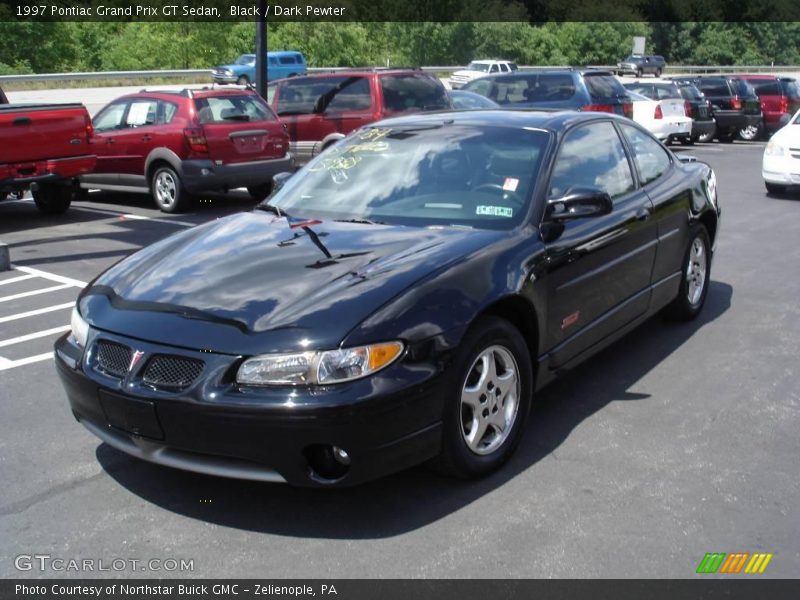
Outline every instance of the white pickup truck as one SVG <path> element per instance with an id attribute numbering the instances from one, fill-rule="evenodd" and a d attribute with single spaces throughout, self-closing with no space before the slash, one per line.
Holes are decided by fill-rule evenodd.
<path id="1" fill-rule="evenodd" d="M 491 60 L 482 60 L 472 61 L 466 69 L 457 71 L 452 74 L 449 81 L 451 89 L 459 89 L 471 81 L 490 74 L 505 73 L 509 73 L 518 70 L 518 66 L 513 62 L 506 60 L 493 59 Z"/>

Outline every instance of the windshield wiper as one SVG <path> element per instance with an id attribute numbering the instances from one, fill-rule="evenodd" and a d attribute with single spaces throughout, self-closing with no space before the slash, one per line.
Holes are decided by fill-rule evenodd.
<path id="1" fill-rule="evenodd" d="M 273 213 L 279 217 L 288 217 L 288 214 L 282 209 L 276 206 L 266 202 L 264 202 L 259 204 L 254 207 L 258 210 L 260 210 Z"/>
<path id="2" fill-rule="evenodd" d="M 382 225 L 386 223 L 379 221 L 375 221 L 364 218 L 352 218 L 350 219 L 333 219 L 337 222 L 350 223 L 362 224 L 375 225 Z"/>

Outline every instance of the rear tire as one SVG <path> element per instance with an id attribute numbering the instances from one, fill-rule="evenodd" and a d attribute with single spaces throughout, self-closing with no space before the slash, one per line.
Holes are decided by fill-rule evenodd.
<path id="1" fill-rule="evenodd" d="M 763 138 L 763 124 L 760 124 L 756 126 L 749 126 L 745 128 L 740 130 L 738 133 L 739 138 L 745 141 L 755 141 Z"/>
<path id="2" fill-rule="evenodd" d="M 662 74 L 662 68 L 661 70 L 660 68 L 655 71 L 655 76 L 656 78 L 660 78 Z"/>
<path id="3" fill-rule="evenodd" d="M 249 84 L 250 82 L 249 78 L 245 75 L 238 77 L 236 84 L 238 85 L 245 86 Z"/>
<path id="4" fill-rule="evenodd" d="M 64 213 L 69 207 L 72 201 L 73 187 L 66 185 L 41 185 L 38 190 L 32 192 L 34 202 L 41 213 L 49 215 L 58 215 Z"/>
<path id="5" fill-rule="evenodd" d="M 520 332 L 506 320 L 495 317 L 487 317 L 479 320 L 472 326 L 460 344 L 448 374 L 450 382 L 443 410 L 442 451 L 434 462 L 435 468 L 446 475 L 467 479 L 484 476 L 498 469 L 511 455 L 520 441 L 529 411 L 533 387 L 532 367 L 528 348 Z"/>
<path id="6" fill-rule="evenodd" d="M 725 132 L 727 133 L 722 133 L 718 134 L 717 138 L 720 142 L 725 143 L 733 143 L 737 133 L 729 132 Z"/>
<path id="7" fill-rule="evenodd" d="M 666 309 L 666 315 L 675 320 L 687 321 L 696 318 L 703 308 L 708 291 L 710 281 L 711 261 L 711 245 L 707 230 L 704 225 L 697 223 L 690 230 L 689 242 L 686 248 L 681 266 L 682 274 L 678 295 Z"/>
<path id="8" fill-rule="evenodd" d="M 785 193 L 787 188 L 785 185 L 771 183 L 765 181 L 765 186 L 768 193 L 774 195 L 779 195 Z"/>
<path id="9" fill-rule="evenodd" d="M 716 124 L 715 122 L 713 129 L 708 133 L 698 135 L 695 139 L 702 143 L 708 143 L 712 142 L 716 134 Z"/>
<path id="10" fill-rule="evenodd" d="M 693 135 L 689 137 L 684 137 L 680 138 L 680 143 L 683 145 L 690 146 L 695 144 L 696 139 Z"/>
<path id="11" fill-rule="evenodd" d="M 257 186 L 253 186 L 247 187 L 247 191 L 254 200 L 261 201 L 265 199 L 272 192 L 273 186 L 272 180 L 268 183 Z"/>
<path id="12" fill-rule="evenodd" d="M 151 192 L 156 204 L 161 211 L 168 213 L 175 213 L 183 211 L 189 198 L 183 187 L 181 180 L 173 168 L 165 165 L 157 167 L 153 173 L 151 180 Z"/>

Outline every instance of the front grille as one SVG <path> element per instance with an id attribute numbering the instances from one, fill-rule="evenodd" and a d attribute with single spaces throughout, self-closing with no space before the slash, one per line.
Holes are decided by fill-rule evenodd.
<path id="1" fill-rule="evenodd" d="M 128 346 L 105 340 L 99 340 L 96 346 L 96 369 L 101 372 L 116 377 L 123 378 L 127 373 L 131 361 L 132 351 Z"/>
<path id="2" fill-rule="evenodd" d="M 148 362 L 145 368 L 143 378 L 144 383 L 157 388 L 164 388 L 175 390 L 186 388 L 194 382 L 201 373 L 204 367 L 204 362 L 200 360 L 170 355 L 155 355 Z"/>
<path id="3" fill-rule="evenodd" d="M 800 159 L 800 148 L 789 148 L 790 155 L 794 158 L 796 159 Z"/>

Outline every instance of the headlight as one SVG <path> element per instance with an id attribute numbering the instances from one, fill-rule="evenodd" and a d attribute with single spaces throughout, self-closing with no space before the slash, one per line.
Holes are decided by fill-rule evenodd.
<path id="1" fill-rule="evenodd" d="M 72 336 L 75 341 L 81 348 L 85 348 L 89 330 L 89 325 L 81 316 L 78 311 L 77 305 L 72 309 L 71 320 L 71 324 Z"/>
<path id="2" fill-rule="evenodd" d="M 388 366 L 400 356 L 404 347 L 403 343 L 395 341 L 365 346 L 327 351 L 284 354 L 261 355 L 245 360 L 240 367 L 237 374 L 237 382 L 246 385 L 325 385 L 363 378 Z"/>
<path id="3" fill-rule="evenodd" d="M 765 151 L 765 156 L 782 156 L 786 155 L 787 151 L 786 147 L 782 146 L 776 142 L 770 141 L 767 145 Z"/>

